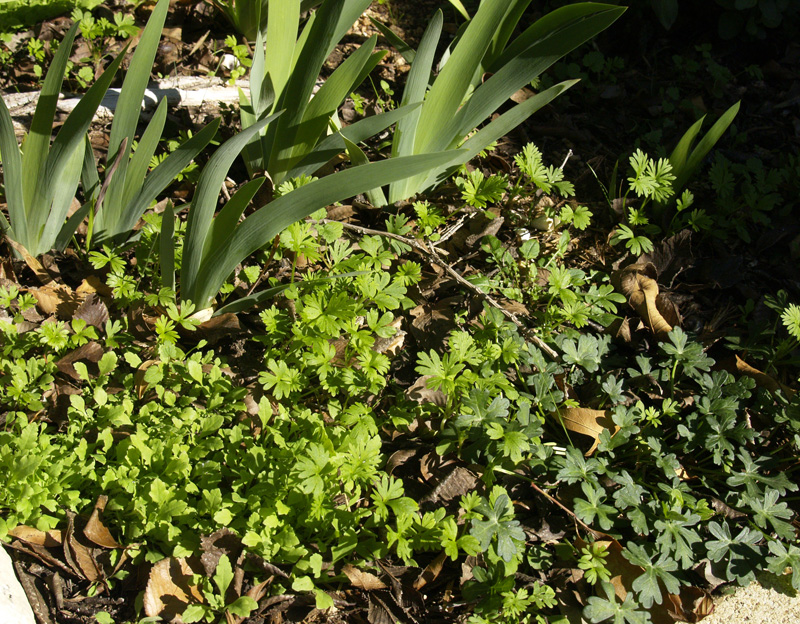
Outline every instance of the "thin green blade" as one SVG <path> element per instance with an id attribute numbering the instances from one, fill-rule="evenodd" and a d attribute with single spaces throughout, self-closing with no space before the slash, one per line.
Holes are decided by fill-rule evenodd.
<path id="1" fill-rule="evenodd" d="M 23 177 L 22 160 L 13 125 L 12 119 L 4 100 L 0 99 L 0 154 L 2 158 L 4 189 L 11 227 L 18 241 L 26 247 L 28 247 L 27 219 L 23 191 Z"/>
<path id="2" fill-rule="evenodd" d="M 231 138 L 218 148 L 204 168 L 200 176 L 188 216 L 181 273 L 181 292 L 193 292 L 198 271 L 202 261 L 206 241 L 216 208 L 221 187 L 233 162 L 250 139 L 254 136 L 266 125 L 276 118 L 280 112 L 263 119 Z M 188 297 L 193 301 L 197 302 L 196 298 Z"/>
<path id="3" fill-rule="evenodd" d="M 123 140 L 127 138 L 122 159 L 114 177 L 109 184 L 108 197 L 110 214 L 114 215 L 118 213 L 127 196 L 123 189 L 128 186 L 126 173 L 129 163 L 128 158 L 141 115 L 143 96 L 148 83 L 164 25 L 169 5 L 169 0 L 159 0 L 149 18 L 133 54 L 121 88 L 110 134 L 108 149 L 109 161 L 114 161 Z"/>
<path id="4" fill-rule="evenodd" d="M 69 30 L 60 44 L 45 78 L 31 124 L 30 131 L 24 142 L 22 165 L 26 174 L 22 180 L 25 205 L 34 211 L 33 199 L 35 192 L 41 181 L 50 145 L 54 119 L 59 95 L 64 78 L 73 42 L 79 26 L 77 21 Z M 42 218 L 35 221 L 41 222 Z"/>

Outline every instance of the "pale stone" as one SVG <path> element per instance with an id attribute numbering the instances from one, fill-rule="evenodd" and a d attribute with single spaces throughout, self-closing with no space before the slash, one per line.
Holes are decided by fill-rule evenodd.
<path id="1" fill-rule="evenodd" d="M 759 577 L 759 582 L 754 582 L 747 586 L 737 588 L 731 593 L 715 600 L 715 608 L 712 614 L 702 620 L 702 624 L 798 624 L 800 620 L 800 598 L 791 586 L 789 576 L 778 577 L 768 573 L 762 573 Z"/>
<path id="2" fill-rule="evenodd" d="M 0 546 L 0 614 L 3 624 L 36 624 L 34 614 L 25 593 L 16 576 L 11 559 L 4 547 Z"/>

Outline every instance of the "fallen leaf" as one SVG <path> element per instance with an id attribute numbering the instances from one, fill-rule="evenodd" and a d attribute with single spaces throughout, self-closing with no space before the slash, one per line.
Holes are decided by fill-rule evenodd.
<path id="1" fill-rule="evenodd" d="M 198 311 L 194 313 L 188 317 L 189 320 L 198 321 L 202 324 L 207 322 L 211 319 L 215 309 L 209 307 Z"/>
<path id="2" fill-rule="evenodd" d="M 89 325 L 93 326 L 98 329 L 103 329 L 107 320 L 109 319 L 109 314 L 107 306 L 99 297 L 96 293 L 88 293 L 74 314 L 74 318 L 83 320 Z"/>
<path id="3" fill-rule="evenodd" d="M 24 246 L 17 242 L 6 236 L 5 238 L 7 243 L 18 253 L 43 285 L 49 284 L 53 281 L 52 277 L 40 262 L 34 257 L 30 253 Z"/>
<path id="4" fill-rule="evenodd" d="M 670 284 L 677 275 L 694 265 L 694 256 L 692 246 L 692 230 L 686 229 L 656 244 L 652 252 L 641 255 L 637 263 L 652 263 L 660 279 L 665 283 Z"/>
<path id="5" fill-rule="evenodd" d="M 372 348 L 376 353 L 385 354 L 389 356 L 396 356 L 399 351 L 403 348 L 405 340 L 406 332 L 401 329 L 403 318 L 398 316 L 390 325 L 396 330 L 394 334 L 386 339 L 376 335 L 374 346 Z"/>
<path id="6" fill-rule="evenodd" d="M 528 87 L 523 87 L 511 95 L 511 100 L 516 103 L 522 103 L 535 96 L 536 94 L 533 90 Z"/>
<path id="7" fill-rule="evenodd" d="M 437 504 L 443 504 L 467 494 L 476 489 L 478 482 L 478 478 L 473 472 L 466 468 L 461 466 L 456 466 L 442 478 L 438 482 L 431 492 L 425 496 L 420 500 L 420 504 L 430 503 Z"/>
<path id="8" fill-rule="evenodd" d="M 180 614 L 191 604 L 203 603 L 204 599 L 201 591 L 198 587 L 191 584 L 193 574 L 203 575 L 204 571 L 200 563 L 195 560 L 191 561 L 185 558 L 167 558 L 158 562 L 151 569 L 144 595 L 143 602 L 144 610 L 147 617 L 160 617 L 174 624 L 183 624 Z"/>
<path id="9" fill-rule="evenodd" d="M 413 584 L 414 590 L 421 590 L 424 586 L 429 584 L 435 580 L 440 574 L 447 557 L 446 553 L 443 550 L 420 574 Z"/>
<path id="10" fill-rule="evenodd" d="M 404 464 L 418 453 L 416 449 L 399 449 L 392 454 L 388 459 L 384 468 L 387 473 L 391 475 L 395 469 Z"/>
<path id="11" fill-rule="evenodd" d="M 56 361 L 56 366 L 59 371 L 77 381 L 81 380 L 80 376 L 74 367 L 74 362 L 83 361 L 95 364 L 102 358 L 104 351 L 101 345 L 95 341 L 90 341 L 65 355 Z"/>
<path id="12" fill-rule="evenodd" d="M 76 538 L 74 530 L 74 523 L 75 515 L 68 511 L 67 514 L 68 524 L 67 528 L 64 532 L 64 539 L 63 548 L 66 561 L 78 575 L 92 582 L 97 581 L 104 577 L 103 573 L 89 548 L 83 544 Z"/>
<path id="13" fill-rule="evenodd" d="M 213 345 L 221 339 L 225 337 L 242 333 L 244 331 L 239 322 L 238 315 L 229 313 L 217 315 L 200 324 L 197 329 L 209 343 Z"/>
<path id="14" fill-rule="evenodd" d="M 69 287 L 52 283 L 38 288 L 31 288 L 27 291 L 37 300 L 37 307 L 47 316 L 55 315 L 62 319 L 71 319 L 82 301 L 82 295 L 74 292 Z"/>
<path id="15" fill-rule="evenodd" d="M 8 531 L 9 535 L 28 543 L 48 547 L 57 547 L 62 545 L 63 541 L 63 537 L 61 531 L 56 530 L 52 530 L 45 532 L 30 526 L 20 525 Z"/>
<path id="16" fill-rule="evenodd" d="M 134 386 L 136 389 L 138 398 L 142 399 L 148 387 L 148 383 L 144 379 L 147 369 L 151 366 L 158 363 L 158 360 L 149 359 L 142 363 L 138 368 L 134 375 Z"/>
<path id="17" fill-rule="evenodd" d="M 612 282 L 620 293 L 626 296 L 630 304 L 640 316 L 647 327 L 659 338 L 663 338 L 672 330 L 672 326 L 667 322 L 659 309 L 656 301 L 659 294 L 659 288 L 656 278 L 655 268 L 651 263 L 643 264 L 637 263 L 626 267 L 612 274 Z"/>
<path id="18" fill-rule="evenodd" d="M 603 431 L 610 430 L 612 436 L 620 429 L 613 421 L 610 410 L 598 410 L 580 407 L 574 408 L 565 408 L 552 413 L 568 430 L 592 437 L 594 441 L 591 447 L 584 455 L 589 456 L 595 451 L 599 442 L 599 438 Z"/>
<path id="19" fill-rule="evenodd" d="M 621 340 L 626 343 L 630 343 L 632 340 L 632 334 L 630 326 L 630 322 L 628 318 L 619 318 L 614 321 L 606 328 L 605 332 L 613 337 Z"/>
<path id="20" fill-rule="evenodd" d="M 76 288 L 76 292 L 80 294 L 86 294 L 97 293 L 104 297 L 111 297 L 114 290 L 107 286 L 99 276 L 91 275 L 83 280 L 80 285 Z"/>
<path id="21" fill-rule="evenodd" d="M 232 531 L 226 528 L 221 528 L 210 535 L 201 537 L 201 551 L 202 549 L 201 561 L 207 576 L 211 577 L 215 572 L 218 563 L 223 554 L 227 555 L 231 564 L 235 564 L 243 548 L 241 538 Z"/>
<path id="22" fill-rule="evenodd" d="M 605 562 L 605 566 L 611 574 L 610 581 L 614 587 L 615 593 L 619 601 L 624 601 L 632 586 L 633 581 L 644 573 L 644 569 L 629 562 L 622 553 L 624 547 L 616 540 L 598 531 L 598 535 L 609 539 L 596 539 L 595 543 L 605 546 L 607 555 Z M 589 544 L 580 537 L 573 544 L 579 550 Z"/>
<path id="23" fill-rule="evenodd" d="M 85 528 L 83 530 L 83 534 L 96 545 L 109 549 L 121 548 L 121 546 L 113 537 L 110 532 L 100 519 L 100 514 L 104 510 L 108 500 L 108 496 L 100 495 L 96 502 L 94 508 Z"/>
<path id="24" fill-rule="evenodd" d="M 347 221 L 356 214 L 352 205 L 343 205 L 341 206 L 332 206 L 327 209 L 327 218 L 334 221 Z"/>
<path id="25" fill-rule="evenodd" d="M 753 367 L 743 360 L 737 355 L 735 355 L 735 368 L 741 374 L 754 379 L 759 387 L 762 387 L 775 394 L 782 391 L 787 398 L 791 399 L 795 395 L 795 390 L 784 385 L 765 373 Z"/>
<path id="26" fill-rule="evenodd" d="M 428 387 L 427 383 L 431 376 L 426 375 L 418 378 L 411 386 L 406 389 L 405 393 L 407 398 L 420 404 L 431 403 L 441 407 L 446 406 L 446 395 L 440 390 L 434 390 Z"/>
<path id="27" fill-rule="evenodd" d="M 378 577 L 373 574 L 361 570 L 347 563 L 341 570 L 347 576 L 353 586 L 368 591 L 386 589 L 387 585 L 381 581 Z"/>
<path id="28" fill-rule="evenodd" d="M 529 316 L 530 314 L 529 310 L 521 303 L 511 300 L 504 299 L 500 301 L 501 307 L 506 311 L 516 316 Z"/>
<path id="29" fill-rule="evenodd" d="M 493 236 L 498 233 L 504 222 L 504 217 L 496 217 L 490 220 L 486 218 L 473 219 L 470 223 L 470 229 L 472 233 L 465 239 L 465 243 L 468 247 L 472 247 L 486 236 Z"/>

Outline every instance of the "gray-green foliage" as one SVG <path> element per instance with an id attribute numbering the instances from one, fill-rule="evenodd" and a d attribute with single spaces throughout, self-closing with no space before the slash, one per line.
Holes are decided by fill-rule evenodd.
<path id="1" fill-rule="evenodd" d="M 17 143 L 10 114 L 4 102 L 0 103 L 0 152 L 2 156 L 5 199 L 8 207 L 8 220 L 4 217 L 0 218 L 4 233 L 34 257 L 53 249 L 59 240 L 67 240 L 72 233 L 65 221 L 79 183 L 84 156 L 84 138 L 94 115 L 124 56 L 127 47 L 115 58 L 66 119 L 51 145 L 51 139 L 57 102 L 70 52 L 78 27 L 76 22 L 67 33 L 58 50 L 47 73 L 30 127 L 21 147 Z"/>
<path id="2" fill-rule="evenodd" d="M 109 138 L 106 174 L 101 184 L 91 149 L 87 146 L 82 182 L 88 200 L 83 209 L 76 213 L 66 230 L 73 229 L 89 213 L 90 230 L 87 236 L 87 247 L 104 243 L 119 243 L 124 241 L 151 203 L 212 140 L 221 120 L 216 120 L 177 147 L 173 152 L 150 171 L 151 162 L 163 134 L 167 113 L 167 99 L 163 98 L 139 140 L 134 154 L 132 149 L 141 113 L 141 105 L 169 7 L 168 1 L 161 0 L 156 6 L 140 38 L 121 87 Z"/>

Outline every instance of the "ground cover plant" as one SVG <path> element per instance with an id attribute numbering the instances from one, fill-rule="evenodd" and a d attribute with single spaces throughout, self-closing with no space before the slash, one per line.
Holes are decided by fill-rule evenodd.
<path id="1" fill-rule="evenodd" d="M 43 167 L 73 150 L 73 216 L 43 217 L 44 231 L 65 231 L 59 253 L 32 227 L 21 247 L 14 202 L 15 130 L 9 114 L 1 118 L 7 252 L 0 266 L 0 461 L 7 483 L 0 493 L 0 539 L 9 547 L 32 603 L 53 622 L 261 622 L 265 621 L 472 622 L 694 622 L 709 611 L 711 590 L 744 584 L 768 570 L 800 590 L 800 551 L 797 547 L 800 307 L 793 258 L 797 259 L 797 141 L 782 129 L 780 154 L 759 146 L 764 123 L 753 107 L 767 92 L 722 64 L 731 59 L 693 40 L 663 64 L 678 86 L 672 95 L 640 81 L 639 54 L 626 58 L 602 36 L 539 75 L 529 75 L 479 116 L 459 125 L 460 141 L 398 154 L 403 132 L 424 129 L 449 67 L 492 18 L 504 26 L 463 75 L 462 112 L 506 69 L 490 53 L 540 37 L 545 24 L 596 31 L 598 14 L 613 22 L 618 9 L 582 3 L 545 17 L 523 2 L 500 5 L 433 1 L 424 21 L 401 2 L 375 3 L 369 16 L 404 32 L 346 30 L 368 3 L 317 3 L 327 39 L 288 28 L 285 36 L 316 61 L 306 64 L 269 55 L 269 30 L 294 3 L 271 0 L 266 35 L 256 32 L 250 87 L 241 111 L 198 120 L 163 154 L 158 145 L 172 118 L 162 102 L 149 124 L 135 124 L 146 73 L 133 64 L 122 87 L 135 95 L 116 115 L 107 148 L 68 118 L 50 145 L 55 113 L 37 115 L 18 167 L 37 152 Z M 151 9 L 134 57 L 164 67 L 162 28 L 202 14 L 163 0 Z M 626 38 L 612 29 L 663 27 L 648 10 L 611 25 L 611 42 Z M 60 45 L 45 81 L 50 94 L 66 71 L 67 46 Z M 545 107 L 535 98 L 578 76 L 585 79 Z M 617 114 L 627 118 L 630 132 L 603 134 Z M 309 97 L 320 70 L 335 86 Z M 575 42 L 566 37 L 544 64 L 555 63 Z M 776 90 L 769 104 L 786 111 L 786 93 Z M 637 106 L 670 110 L 669 124 Z M 612 87 L 635 89 L 638 97 L 618 100 Z M 437 42 L 448 31 L 456 36 L 447 52 Z M 520 107 L 544 120 L 521 123 Z M 336 69 L 322 62 L 346 49 Z M 732 81 L 690 80 L 704 72 Z M 289 101 L 305 102 L 284 122 Z M 288 70 L 289 92 L 274 87 Z M 435 69 L 432 59 L 443 51 L 448 62 Z M 257 174 L 259 153 L 271 179 Z M 215 31 L 212 47 L 232 34 Z"/>

